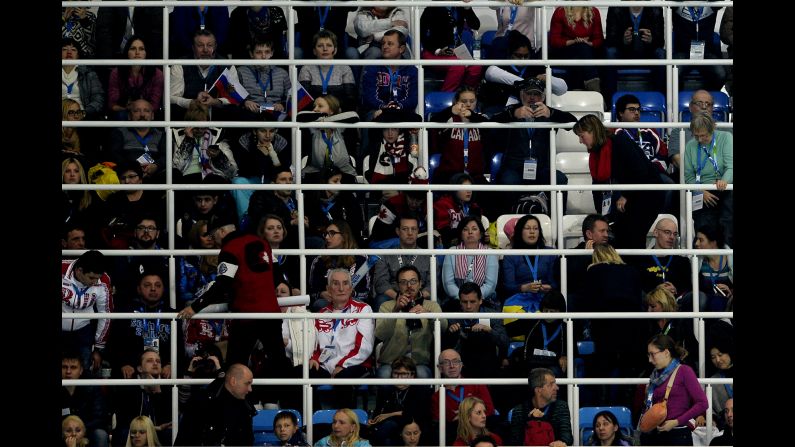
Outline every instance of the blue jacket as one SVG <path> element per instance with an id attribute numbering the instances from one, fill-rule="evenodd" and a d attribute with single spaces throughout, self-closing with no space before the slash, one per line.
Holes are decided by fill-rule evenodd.
<path id="1" fill-rule="evenodd" d="M 504 283 L 505 291 L 509 296 L 520 292 L 521 285 L 533 281 L 531 271 L 524 256 L 515 256 L 504 256 L 502 263 L 502 276 Z M 537 279 L 541 280 L 543 284 L 549 284 L 556 289 L 560 287 L 554 277 L 554 266 L 557 256 L 549 256 L 539 255 L 537 266 Z M 535 262 L 535 256 L 528 256 L 532 262 Z"/>

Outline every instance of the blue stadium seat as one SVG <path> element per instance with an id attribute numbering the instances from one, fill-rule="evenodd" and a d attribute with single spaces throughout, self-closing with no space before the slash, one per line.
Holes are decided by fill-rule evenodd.
<path id="1" fill-rule="evenodd" d="M 425 120 L 428 121 L 432 113 L 437 113 L 453 105 L 453 99 L 456 92 L 430 92 L 425 94 Z"/>
<path id="2" fill-rule="evenodd" d="M 614 94 L 612 98 L 611 121 L 617 121 L 616 114 L 616 103 L 617 99 L 626 94 L 631 94 L 635 96 L 640 100 L 641 110 L 641 122 L 661 122 L 666 120 L 667 112 L 666 98 L 662 93 L 656 92 L 630 91 L 619 91 Z"/>
<path id="3" fill-rule="evenodd" d="M 281 410 L 277 409 L 262 409 L 264 410 L 259 410 L 253 419 L 254 443 L 256 445 L 262 445 L 266 443 L 270 444 L 277 443 L 278 439 L 274 433 L 273 420 L 276 414 L 282 411 L 287 411 L 292 412 L 296 417 L 300 428 L 303 424 L 301 415 L 298 410 L 290 409 L 285 409 Z"/>
<path id="4" fill-rule="evenodd" d="M 627 436 L 632 436 L 632 416 L 629 408 L 621 406 L 598 406 L 596 407 L 583 407 L 579 409 L 580 438 L 581 444 L 585 445 L 593 432 L 593 418 L 598 413 L 606 410 L 611 412 L 615 415 L 620 427 L 621 432 Z"/>
<path id="5" fill-rule="evenodd" d="M 490 173 L 490 182 L 495 184 L 497 174 L 500 168 L 503 155 L 502 151 L 494 154 L 491 160 Z"/>
<path id="6" fill-rule="evenodd" d="M 713 118 L 719 122 L 729 122 L 729 97 L 724 93 L 720 91 L 710 91 L 714 101 L 713 110 Z M 684 122 L 690 121 L 691 117 L 689 106 L 693 91 L 679 91 L 679 110 L 680 120 Z"/>
<path id="7" fill-rule="evenodd" d="M 440 164 L 441 155 L 440 153 L 430 154 L 429 159 L 428 174 L 429 182 L 432 182 L 433 174 L 435 170 Z"/>
<path id="8" fill-rule="evenodd" d="M 335 409 L 330 409 L 326 410 L 318 410 L 313 413 L 312 422 L 313 424 L 317 424 L 326 423 L 331 424 L 333 421 L 333 417 L 337 410 Z M 352 409 L 357 416 L 360 425 L 366 425 L 368 421 L 368 416 L 366 411 L 361 409 Z"/>

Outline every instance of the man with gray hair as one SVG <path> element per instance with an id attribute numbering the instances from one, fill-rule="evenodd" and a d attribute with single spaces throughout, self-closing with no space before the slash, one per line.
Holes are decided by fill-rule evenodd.
<path id="1" fill-rule="evenodd" d="M 714 108 L 714 99 L 709 91 L 701 89 L 693 92 L 689 104 L 689 110 L 692 116 L 698 113 L 707 113 L 712 115 Z M 681 159 L 679 129 L 669 129 L 669 139 L 668 146 L 670 159 L 676 168 L 680 168 Z M 685 143 L 693 138 L 692 132 L 689 127 L 685 127 Z M 733 134 L 733 129 L 727 128 L 721 129 Z M 678 181 L 678 175 L 673 178 Z"/>
<path id="2" fill-rule="evenodd" d="M 228 294 L 233 297 L 229 305 L 230 312 L 280 313 L 273 277 L 273 256 L 268 242 L 254 235 L 237 231 L 234 223 L 219 216 L 214 216 L 208 225 L 208 232 L 217 241 L 221 243 L 218 268 L 218 274 L 214 283 L 202 296 L 178 313 L 179 318 L 190 318 L 209 305 L 223 301 Z M 262 344 L 267 356 L 267 365 L 263 369 L 271 377 L 289 368 L 281 334 L 282 319 L 236 320 L 229 326 L 229 342 L 227 360 L 229 364 L 237 363 L 246 364 L 258 339 Z"/>
<path id="3" fill-rule="evenodd" d="M 535 368 L 530 371 L 528 380 L 530 391 L 529 400 L 513 408 L 513 417 L 511 421 L 511 436 L 509 445 L 547 445 L 551 447 L 564 447 L 573 443 L 573 439 L 569 409 L 565 401 L 557 399 L 558 388 L 553 371 L 546 368 Z"/>

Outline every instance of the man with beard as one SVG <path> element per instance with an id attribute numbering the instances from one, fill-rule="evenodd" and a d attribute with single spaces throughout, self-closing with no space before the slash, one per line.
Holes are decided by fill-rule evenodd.
<path id="1" fill-rule="evenodd" d="M 393 361 L 403 356 L 408 356 L 415 361 L 417 369 L 417 377 L 422 378 L 432 377 L 433 373 L 431 366 L 432 357 L 433 327 L 432 319 L 381 319 L 376 321 L 375 336 L 384 342 L 379 358 L 377 372 L 378 378 L 390 378 L 392 371 L 391 365 Z M 420 271 L 413 265 L 405 265 L 398 270 L 396 275 L 399 292 L 395 298 L 382 304 L 378 311 L 383 313 L 392 312 L 402 312 L 419 314 L 426 312 L 442 312 L 441 308 L 437 302 L 424 299 L 421 293 L 423 284 L 420 278 Z M 447 330 L 447 319 L 440 319 L 442 331 Z"/>
<path id="2" fill-rule="evenodd" d="M 119 256 L 114 258 L 114 266 L 111 277 L 118 279 L 114 281 L 114 295 L 118 294 L 116 297 L 118 306 L 125 307 L 129 305 L 135 297 L 135 291 L 137 287 L 137 280 L 143 272 L 151 270 L 168 271 L 168 259 L 164 256 Z M 132 233 L 132 238 L 127 249 L 134 250 L 161 250 L 157 240 L 160 236 L 160 227 L 159 220 L 152 214 L 146 213 L 130 222 Z"/>

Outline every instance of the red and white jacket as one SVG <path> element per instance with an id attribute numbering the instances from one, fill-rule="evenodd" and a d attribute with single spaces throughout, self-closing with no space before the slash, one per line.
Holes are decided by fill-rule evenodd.
<path id="1" fill-rule="evenodd" d="M 74 260 L 63 260 L 62 265 L 62 313 L 109 313 L 113 311 L 113 303 L 109 275 L 103 274 L 98 283 L 91 285 L 87 287 L 75 278 L 73 272 L 73 266 Z M 101 349 L 105 348 L 110 324 L 110 319 L 99 319 L 95 336 L 95 347 Z M 90 324 L 90 319 L 62 319 L 62 331 L 76 331 Z"/>
<path id="2" fill-rule="evenodd" d="M 326 319 L 315 319 L 315 326 L 317 333 L 317 341 L 311 359 L 320 362 L 322 368 L 332 374 L 336 366 L 340 366 L 344 368 L 361 364 L 371 366 L 371 356 L 374 346 L 374 331 L 375 323 L 373 319 L 363 319 L 351 318 L 342 320 Z M 340 312 L 355 314 L 372 313 L 370 305 L 351 299 Z M 332 304 L 320 309 L 320 313 L 336 312 Z"/>

